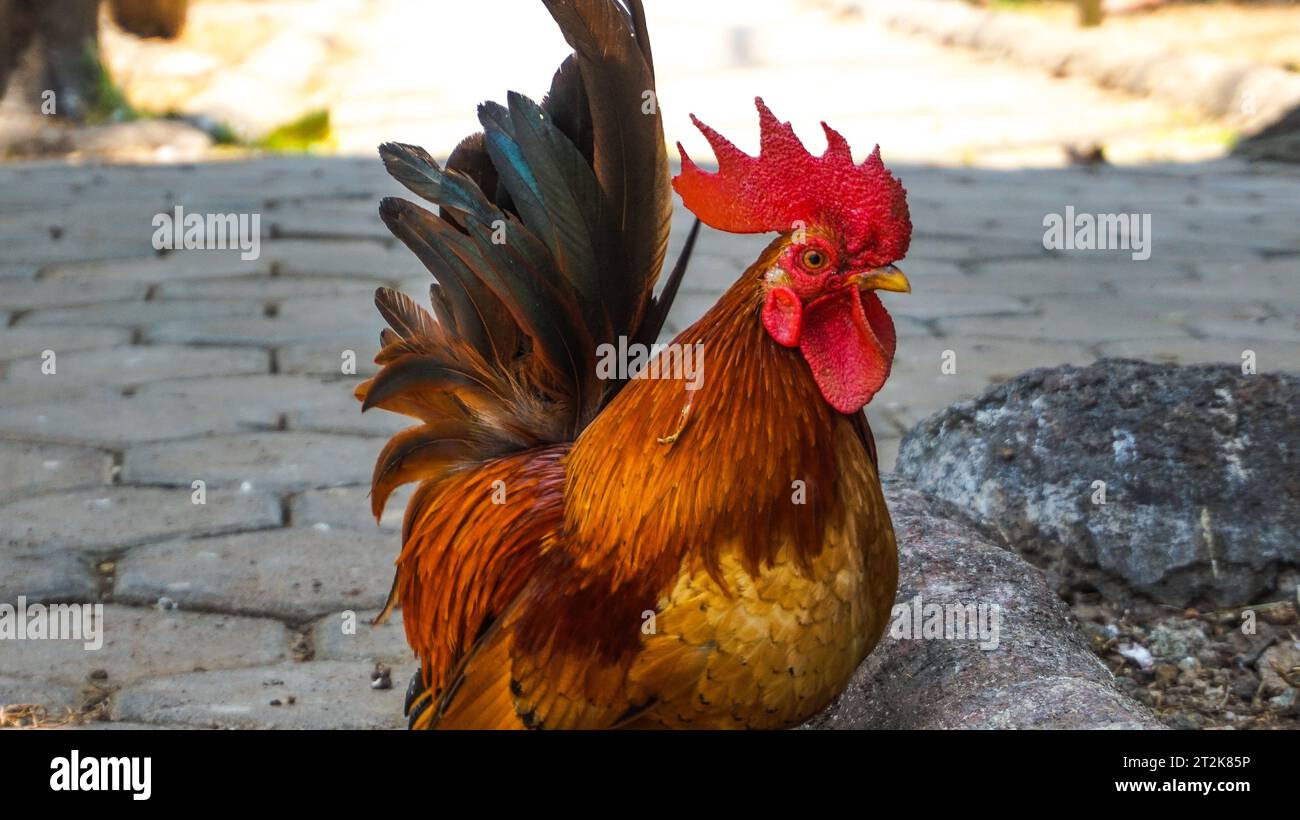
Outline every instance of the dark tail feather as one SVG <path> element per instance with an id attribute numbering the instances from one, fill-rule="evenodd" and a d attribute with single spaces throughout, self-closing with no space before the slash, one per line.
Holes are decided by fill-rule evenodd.
<path id="1" fill-rule="evenodd" d="M 672 194 L 644 10 L 638 0 L 542 0 L 575 52 L 560 65 L 541 104 L 511 92 L 505 105 L 485 103 L 478 112 L 483 131 L 461 140 L 443 167 L 419 147 L 392 142 L 379 147 L 386 169 L 414 194 L 438 207 L 438 214 L 402 199 L 386 198 L 379 209 L 385 223 L 434 275 L 430 314 L 403 295 L 383 289 L 375 302 L 392 330 L 383 333 L 379 374 L 356 390 L 365 408 L 378 407 L 418 418 L 424 424 L 400 434 L 381 457 L 372 485 L 379 503 L 400 483 L 431 479 L 463 463 L 575 438 L 623 384 L 598 377 L 596 351 L 601 344 L 657 338 L 682 279 L 696 236 L 694 228 L 658 299 L 653 296 L 666 253 Z"/>
<path id="2" fill-rule="evenodd" d="M 646 47 L 637 42 L 628 14 L 612 0 L 543 0 L 575 53 L 584 84 L 593 128 L 595 175 L 610 211 L 616 278 L 605 297 L 614 327 L 633 336 L 664 261 L 671 214 L 671 189 L 662 126 L 651 68 L 645 57 Z"/>

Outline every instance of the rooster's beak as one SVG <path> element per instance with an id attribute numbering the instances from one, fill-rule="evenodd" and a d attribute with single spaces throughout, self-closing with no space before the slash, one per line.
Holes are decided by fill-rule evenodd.
<path id="1" fill-rule="evenodd" d="M 902 271 L 893 265 L 888 265 L 854 274 L 850 279 L 862 290 L 880 290 L 907 293 L 911 292 L 910 283 Z"/>

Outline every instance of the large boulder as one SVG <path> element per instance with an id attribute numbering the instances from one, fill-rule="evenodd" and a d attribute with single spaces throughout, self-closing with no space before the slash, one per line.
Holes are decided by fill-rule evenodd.
<path id="1" fill-rule="evenodd" d="M 1288 594 L 1279 588 L 1279 572 L 1300 564 L 1300 379 L 1284 374 L 1246 374 L 1232 365 L 1173 366 L 1126 360 L 1103 360 L 1085 368 L 1066 366 L 1032 371 L 921 421 L 901 442 L 897 470 L 926 493 L 1043 567 L 1060 592 L 1097 588 L 1113 600 L 1125 600 L 1134 592 L 1174 606 L 1250 604 Z"/>
<path id="2" fill-rule="evenodd" d="M 1040 571 L 976 533 L 970 526 L 942 517 L 926 498 L 900 481 L 891 478 L 884 485 L 901 552 L 899 589 L 890 628 L 835 704 L 807 724 L 808 728 L 887 729 L 1014 728 L 1160 728 L 1148 710 L 1117 690 L 1109 670 L 1099 661 Z M 974 615 L 959 632 L 958 607 L 963 616 Z M 940 612 L 951 620 L 952 628 L 941 628 Z"/>

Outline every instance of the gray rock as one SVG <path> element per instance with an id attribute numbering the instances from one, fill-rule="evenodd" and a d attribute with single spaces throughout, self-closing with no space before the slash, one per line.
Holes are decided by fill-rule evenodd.
<path id="1" fill-rule="evenodd" d="M 1299 688 L 1296 684 L 1300 679 L 1300 640 L 1284 640 L 1266 650 L 1255 663 L 1260 676 L 1262 694 L 1266 697 L 1284 695 L 1290 692 L 1293 700 L 1295 690 Z"/>
<path id="2" fill-rule="evenodd" d="M 1195 620 L 1179 622 L 1168 622 L 1159 624 L 1151 629 L 1147 642 L 1152 653 L 1157 658 L 1177 662 L 1196 654 L 1207 644 L 1207 637 L 1200 622 Z"/>
<path id="3" fill-rule="evenodd" d="M 1213 365 L 1182 367 L 1112 359 L 1085 368 L 1065 367 L 1032 371 L 928 418 L 908 433 L 901 446 L 897 470 L 923 490 L 1047 569 L 1059 590 L 1098 588 L 1119 600 L 1135 591 L 1167 604 L 1220 606 L 1249 603 L 1278 590 L 1279 569 L 1300 564 L 1300 418 L 1300 377 L 1283 374 L 1242 375 L 1240 367 Z"/>
<path id="4" fill-rule="evenodd" d="M 889 629 L 836 703 L 806 725 L 811 728 L 861 729 L 1046 728 L 1155 728 L 1160 725 L 1146 709 L 1117 690 L 1111 676 L 1069 618 L 1068 611 L 1038 571 L 964 525 L 938 515 L 933 504 L 898 479 L 886 479 L 886 494 L 900 547 L 899 591 Z M 931 606 L 977 605 L 986 613 L 983 640 L 951 631 L 948 637 L 918 637 L 906 634 L 919 595 L 923 624 Z"/>

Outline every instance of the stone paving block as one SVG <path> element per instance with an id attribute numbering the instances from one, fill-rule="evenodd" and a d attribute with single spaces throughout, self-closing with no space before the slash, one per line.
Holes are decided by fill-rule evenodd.
<path id="1" fill-rule="evenodd" d="M 313 319 L 325 325 L 347 326 L 363 321 L 375 329 L 376 338 L 379 330 L 387 326 L 375 307 L 373 297 L 374 289 L 373 285 L 367 294 L 343 297 L 330 295 L 314 295 L 283 300 L 279 302 L 277 315 L 286 319 L 302 320 Z M 424 295 L 427 300 L 427 291 Z"/>
<path id="2" fill-rule="evenodd" d="M 0 359 L 12 360 L 32 356 L 39 357 L 43 350 L 51 349 L 59 353 L 120 345 L 130 342 L 131 334 L 130 329 L 105 327 L 63 327 L 57 328 L 21 325 L 0 328 Z"/>
<path id="3" fill-rule="evenodd" d="M 1029 343 L 1006 340 L 983 339 L 963 342 L 950 338 L 938 339 L 919 338 L 899 344 L 890 378 L 869 406 L 885 416 L 897 434 L 905 433 L 920 419 L 959 400 L 979 395 L 991 384 L 1007 380 L 1027 370 L 1064 363 L 1089 364 L 1095 357 L 1084 345 L 1045 341 Z M 955 372 L 944 372 L 945 361 L 952 361 Z M 882 426 L 877 433 L 888 431 Z"/>
<path id="4" fill-rule="evenodd" d="M 6 261 L 17 264 L 34 264 L 42 267 L 48 265 L 65 266 L 102 265 L 111 260 L 138 258 L 152 252 L 149 233 L 138 237 L 120 238 L 106 238 L 93 243 L 51 241 L 48 237 L 7 238 L 5 249 Z"/>
<path id="5" fill-rule="evenodd" d="M 163 284 L 159 289 L 157 298 L 166 300 L 213 299 L 248 300 L 262 302 L 274 302 L 299 297 L 332 297 L 344 300 L 368 301 L 377 286 L 375 281 L 344 278 L 289 276 L 256 276 L 248 277 L 180 281 Z"/>
<path id="6" fill-rule="evenodd" d="M 1020 242 L 1006 239 L 959 236 L 949 235 L 948 232 L 954 230 L 953 226 L 939 225 L 945 236 L 919 234 L 914 237 L 908 252 L 908 259 L 919 258 L 962 263 L 1014 258 L 1035 258 L 1048 255 L 1041 244 L 1041 235 L 1034 241 Z"/>
<path id="7" fill-rule="evenodd" d="M 276 317 L 257 318 L 213 318 L 204 320 L 167 322 L 145 330 L 145 340 L 157 343 L 235 345 L 272 347 L 303 342 L 331 342 L 368 334 L 377 340 L 379 331 L 377 320 L 359 319 L 343 323 L 328 323 L 309 317 L 294 318 Z"/>
<path id="8" fill-rule="evenodd" d="M 70 325 L 78 327 L 95 326 L 146 327 L 169 322 L 192 322 L 219 317 L 257 318 L 264 315 L 265 307 L 260 302 L 225 300 L 157 300 L 153 301 L 119 302 L 79 307 L 38 310 L 22 315 L 19 325 Z"/>
<path id="9" fill-rule="evenodd" d="M 264 255 L 274 260 L 276 273 L 286 275 L 369 278 L 387 281 L 401 281 L 428 272 L 414 254 L 391 237 L 383 242 L 348 240 L 323 241 L 317 240 L 280 239 L 262 243 Z"/>
<path id="10" fill-rule="evenodd" d="M 232 486 L 260 491 L 281 492 L 368 482 L 381 445 L 377 440 L 362 437 L 294 432 L 270 432 L 208 437 L 184 441 L 135 446 L 126 451 L 121 476 L 123 483 L 189 487 L 196 478 L 205 481 L 209 488 Z"/>
<path id="11" fill-rule="evenodd" d="M 267 373 L 270 366 L 268 352 L 247 348 L 194 348 L 161 345 L 157 346 L 131 346 L 67 353 L 57 357 L 55 374 L 42 373 L 40 359 L 13 363 L 5 371 L 4 382 L 20 385 L 34 383 L 66 382 L 76 385 L 102 385 L 125 386 L 186 377 L 200 378 Z"/>
<path id="12" fill-rule="evenodd" d="M 960 282 L 968 278 L 964 273 L 961 267 L 953 262 L 919 257 L 914 259 L 906 258 L 899 263 L 899 267 L 903 269 L 913 285 L 914 292 L 933 289 L 930 284 L 938 282 Z"/>
<path id="13" fill-rule="evenodd" d="M 930 377 L 953 378 L 972 376 L 982 379 L 1004 380 L 1030 369 L 1067 363 L 1086 364 L 1095 358 L 1086 345 L 1067 342 L 1020 342 L 1008 340 L 978 340 L 959 345 L 949 338 L 938 339 L 917 338 L 897 350 L 891 378 L 926 378 Z M 945 375 L 943 365 L 950 360 L 956 372 Z"/>
<path id="14" fill-rule="evenodd" d="M 178 536 L 192 537 L 279 526 L 282 516 L 278 500 L 266 494 L 208 487 L 205 504 L 194 504 L 191 490 L 114 486 L 103 488 L 52 493 L 12 502 L 0 507 L 0 547 L 48 552 L 63 548 L 98 554 Z"/>
<path id="15" fill-rule="evenodd" d="M 1117 288 L 1125 290 L 1148 290 L 1190 280 L 1188 274 L 1176 267 L 1134 262 L 1130 260 L 1056 256 L 1039 259 L 1021 259 L 975 263 L 969 266 L 972 276 L 962 285 L 983 292 L 994 292 L 1009 296 L 1044 296 L 1089 295 L 1110 292 Z"/>
<path id="16" fill-rule="evenodd" d="M 291 411 L 286 417 L 287 427 L 291 430 L 305 430 L 323 432 L 388 437 L 418 423 L 416 419 L 377 408 L 362 413 L 360 402 L 355 399 L 353 392 L 359 380 L 348 379 L 338 383 L 339 390 L 326 401 Z"/>
<path id="17" fill-rule="evenodd" d="M 109 453 L 99 450 L 28 442 L 0 441 L 0 462 L 5 466 L 0 472 L 0 501 L 36 493 L 107 484 L 111 481 L 113 458 Z"/>
<path id="18" fill-rule="evenodd" d="M 289 208 L 264 215 L 264 220 L 270 221 L 272 238 L 322 239 L 358 239 L 388 241 L 392 239 L 392 235 L 378 216 L 378 200 L 367 204 L 364 210 L 314 207 L 305 206 Z"/>
<path id="19" fill-rule="evenodd" d="M 717 302 L 722 292 L 712 292 L 680 291 L 676 297 L 664 325 L 664 335 L 670 337 L 675 336 L 695 322 Z"/>
<path id="20" fill-rule="evenodd" d="M 379 371 L 372 359 L 379 349 L 378 333 L 359 333 L 351 337 L 300 342 L 279 347 L 276 352 L 279 373 L 300 374 L 362 379 Z M 348 350 L 353 354 L 347 359 L 355 365 L 355 374 L 343 374 L 344 354 Z"/>
<path id="21" fill-rule="evenodd" d="M 1121 357 L 1168 363 L 1187 364 L 1214 362 L 1241 365 L 1244 360 L 1241 355 L 1248 349 L 1255 352 L 1256 373 L 1281 371 L 1300 372 L 1300 342 L 1291 342 L 1268 340 L 1245 340 L 1219 337 L 1207 339 L 1158 339 L 1105 342 L 1098 346 L 1099 352 L 1106 357 Z"/>
<path id="22" fill-rule="evenodd" d="M 0 215 L 0 232 L 10 236 L 25 235 L 47 238 L 53 243 L 91 247 L 106 240 L 133 240 L 138 246 L 138 254 L 146 255 L 153 253 L 152 239 L 155 229 L 152 223 L 160 209 L 154 204 L 127 203 L 84 198 L 68 207 L 32 208 L 16 213 Z"/>
<path id="23" fill-rule="evenodd" d="M 87 649 L 84 640 L 19 640 L 6 648 L 5 673 L 27 678 L 41 678 L 72 686 L 86 683 L 97 669 L 107 673 L 93 678 L 99 686 L 120 686 L 144 679 L 205 669 L 209 670 L 266 665 L 288 658 L 291 634 L 284 625 L 269 619 L 104 604 L 103 621 L 98 633 L 103 640 L 100 649 Z"/>
<path id="24" fill-rule="evenodd" d="M 397 283 L 396 288 L 411 297 L 422 307 L 428 310 L 430 301 L 430 287 L 435 281 L 429 274 L 415 276 Z M 373 299 L 371 303 L 373 308 Z"/>
<path id="25" fill-rule="evenodd" d="M 1210 278 L 1174 280 L 1156 284 L 1145 290 L 1145 296 L 1156 299 L 1185 299 L 1189 298 L 1210 300 L 1217 299 L 1227 302 L 1261 304 L 1267 305 L 1276 315 L 1300 312 L 1300 295 L 1295 286 L 1300 272 L 1293 274 L 1289 281 L 1281 275 L 1249 277 L 1231 273 L 1228 266 Z M 1120 281 L 1117 285 L 1120 292 L 1133 290 Z"/>
<path id="26" fill-rule="evenodd" d="M 16 604 L 19 597 L 24 597 L 28 603 L 61 602 L 89 602 L 97 599 L 99 587 L 97 576 L 88 557 L 69 550 L 39 551 L 7 548 L 0 552 L 0 603 Z"/>
<path id="27" fill-rule="evenodd" d="M 131 281 L 155 284 L 188 279 L 242 276 L 271 273 L 271 262 L 264 254 L 257 260 L 243 260 L 238 250 L 185 250 L 123 259 L 97 259 L 90 261 L 54 265 L 46 270 L 45 277 L 53 279 L 63 278 Z"/>
<path id="28" fill-rule="evenodd" d="M 724 256 L 719 250 L 705 251 L 697 244 L 682 283 L 682 291 L 705 292 L 720 294 L 730 288 L 744 273 L 762 251 L 764 247 L 760 246 L 750 254 L 748 250 Z"/>
<path id="29" fill-rule="evenodd" d="M 353 392 L 361 379 L 357 377 L 345 377 L 335 380 L 324 380 L 319 377 L 275 374 L 269 375 L 163 382 L 142 386 L 133 397 L 150 402 L 179 403 L 207 416 L 219 412 L 221 432 L 233 432 L 237 429 L 277 427 L 282 421 L 288 429 L 382 436 L 387 436 L 415 422 L 380 409 L 363 414 Z"/>
<path id="30" fill-rule="evenodd" d="M 1284 297 L 1294 302 L 1297 297 L 1294 285 L 1300 277 L 1300 256 L 1284 256 L 1262 261 L 1257 260 L 1239 261 L 1225 265 L 1216 263 L 1198 263 L 1191 266 L 1201 281 L 1208 283 L 1228 281 L 1235 287 L 1239 286 L 1251 289 L 1250 298 L 1255 298 L 1254 287 L 1263 287 L 1265 298 Z"/>
<path id="31" fill-rule="evenodd" d="M 1214 234 L 1219 232 L 1207 233 L 1198 239 L 1184 238 L 1168 241 L 1162 241 L 1158 226 L 1153 228 L 1152 253 L 1151 260 L 1162 264 L 1185 263 L 1232 264 L 1259 259 L 1259 252 L 1270 249 L 1261 246 L 1268 243 L 1264 240 L 1249 246 L 1220 241 Z"/>
<path id="32" fill-rule="evenodd" d="M 17 283 L 34 279 L 40 266 L 34 263 L 0 262 L 0 280 L 7 280 Z"/>
<path id="33" fill-rule="evenodd" d="M 221 402 L 191 400 L 184 394 L 164 394 L 141 399 L 139 392 L 129 398 L 102 392 L 92 392 L 93 401 L 71 401 L 54 397 L 30 403 L 0 404 L 0 436 L 64 443 L 118 447 L 132 443 L 189 437 L 212 433 L 234 432 L 255 427 L 265 428 L 275 426 L 275 413 L 258 414 Z M 140 392 L 156 385 L 169 385 L 174 383 L 163 382 L 143 386 Z"/>
<path id="34" fill-rule="evenodd" d="M 28 310 L 53 307 L 67 307 L 128 300 L 141 300 L 146 295 L 147 284 L 126 281 L 93 279 L 47 279 L 7 283 L 0 290 L 0 307 L 9 310 Z"/>
<path id="35" fill-rule="evenodd" d="M 77 687 L 51 683 L 47 680 L 18 678 L 3 674 L 0 678 L 0 706 L 24 704 L 32 704 L 44 706 L 47 711 L 47 720 L 55 721 L 64 718 L 70 709 L 74 713 L 78 711 L 83 700 L 81 693 Z"/>
<path id="36" fill-rule="evenodd" d="M 100 720 L 88 720 L 83 722 L 79 722 L 66 725 L 50 727 L 54 731 L 70 730 L 77 731 L 160 731 L 183 730 L 187 727 L 173 726 L 168 726 L 139 722 Z"/>
<path id="37" fill-rule="evenodd" d="M 879 469 L 881 474 L 894 472 L 901 438 L 895 435 L 883 436 L 873 428 L 876 443 Z"/>
<path id="38" fill-rule="evenodd" d="M 1246 318 L 1259 313 L 1259 309 L 1246 305 L 1226 305 L 1221 302 L 1190 300 L 1155 300 L 1125 299 L 1114 296 L 1077 296 L 1068 300 L 1041 298 L 1041 310 L 1034 315 L 1007 318 L 989 317 L 940 319 L 940 333 L 953 339 L 1004 338 L 1034 339 L 1091 343 L 1120 339 L 1173 338 L 1191 335 L 1188 326 L 1194 323 L 1202 324 L 1205 317 Z"/>
<path id="39" fill-rule="evenodd" d="M 1268 225 L 1264 216 L 1246 215 L 1231 211 L 1225 212 L 1217 208 L 1191 209 L 1185 207 L 1178 210 L 1185 217 L 1170 224 L 1162 224 L 1158 237 L 1160 241 L 1178 244 L 1185 242 L 1199 243 L 1209 236 L 1226 247 L 1240 249 L 1242 258 L 1257 259 L 1257 252 L 1276 253 L 1289 253 L 1300 249 L 1300 230 L 1293 226 Z"/>
<path id="40" fill-rule="evenodd" d="M 1025 302 L 989 291 L 973 289 L 965 293 L 919 292 L 904 295 L 886 294 L 882 300 L 892 317 L 920 321 L 926 321 L 942 318 L 972 316 L 1014 316 L 1028 313 L 1032 311 Z"/>
<path id="41" fill-rule="evenodd" d="M 198 609 L 264 615 L 298 622 L 343 609 L 363 610 L 381 608 L 389 590 L 398 547 L 388 535 L 297 527 L 193 540 L 177 540 L 137 547 L 118 564 L 114 600 L 148 604 L 164 596 L 177 601 L 182 609 Z"/>
<path id="42" fill-rule="evenodd" d="M 358 661 L 391 665 L 394 688 L 403 688 L 418 664 L 406 641 L 400 609 L 394 611 L 386 622 L 380 625 L 371 625 L 379 610 L 360 612 L 353 611 L 330 613 L 315 623 L 311 633 L 315 660 Z"/>
<path id="43" fill-rule="evenodd" d="M 114 698 L 112 713 L 115 720 L 187 725 L 195 727 L 261 729 L 401 729 L 407 724 L 402 712 L 405 685 L 395 681 L 392 689 L 372 690 L 369 677 L 373 667 L 368 662 L 314 661 L 248 669 L 180 675 L 151 680 L 120 691 Z"/>
<path id="44" fill-rule="evenodd" d="M 416 484 L 407 484 L 393 491 L 388 500 L 382 518 L 377 524 L 371 514 L 369 481 L 361 486 L 337 487 L 306 491 L 294 497 L 291 506 L 291 519 L 294 525 L 332 529 L 354 530 L 366 533 L 384 532 L 395 536 L 400 532 L 405 509 Z M 393 537 L 393 544 L 400 543 L 399 538 Z"/>
<path id="45" fill-rule="evenodd" d="M 120 391 L 110 387 L 73 383 L 68 379 L 58 379 L 53 377 L 8 385 L 3 380 L 3 376 L 9 369 L 20 369 L 28 366 L 24 361 L 0 363 L 0 407 L 8 408 L 23 405 L 42 405 L 55 402 L 72 405 L 82 405 L 104 401 L 111 402 L 120 397 Z"/>
<path id="46" fill-rule="evenodd" d="M 1290 317 L 1261 319 L 1256 318 L 1210 319 L 1194 321 L 1193 326 L 1198 332 L 1208 338 L 1238 339 L 1245 344 L 1261 344 L 1265 342 L 1300 342 L 1300 322 L 1294 313 Z"/>

